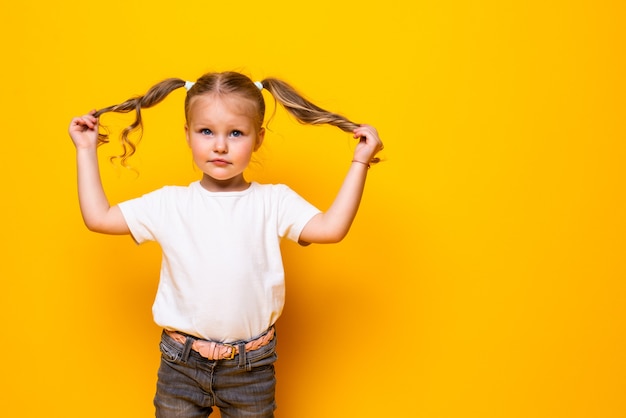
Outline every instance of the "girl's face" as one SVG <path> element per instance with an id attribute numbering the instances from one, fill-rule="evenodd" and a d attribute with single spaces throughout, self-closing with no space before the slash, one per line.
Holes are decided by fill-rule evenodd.
<path id="1" fill-rule="evenodd" d="M 254 104 L 250 101 L 233 95 L 220 97 L 210 94 L 204 94 L 193 97 L 189 105 L 188 122 L 185 128 L 187 141 L 191 149 L 195 163 L 204 174 L 201 183 L 206 189 L 213 191 L 237 191 L 246 189 L 249 185 L 243 177 L 243 173 L 250 161 L 253 152 L 259 148 L 264 138 L 264 128 L 258 128 L 258 124 L 254 117 L 255 113 Z"/>

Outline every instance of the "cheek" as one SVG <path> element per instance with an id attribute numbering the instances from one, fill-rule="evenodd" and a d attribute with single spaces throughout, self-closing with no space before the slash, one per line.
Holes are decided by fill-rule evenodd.
<path id="1" fill-rule="evenodd" d="M 254 144 L 249 144 L 245 149 L 244 153 L 248 155 L 248 157 L 252 157 L 250 156 L 256 151 L 255 146 Z"/>
<path id="2" fill-rule="evenodd" d="M 194 157 L 206 153 L 206 147 L 202 142 L 196 141 L 190 141 L 189 145 L 191 152 Z"/>

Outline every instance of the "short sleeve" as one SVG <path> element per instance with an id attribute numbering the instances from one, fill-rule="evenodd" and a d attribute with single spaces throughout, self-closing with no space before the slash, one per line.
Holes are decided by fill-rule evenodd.
<path id="1" fill-rule="evenodd" d="M 301 232 L 310 220 L 321 211 L 298 194 L 286 185 L 277 185 L 277 189 L 280 194 L 279 217 L 279 235 L 287 238 L 295 242 L 298 242 Z"/>
<path id="2" fill-rule="evenodd" d="M 162 190 L 157 190 L 142 196 L 118 204 L 118 205 L 126 221 L 134 240 L 139 244 L 149 241 L 156 241 L 155 232 L 158 223 L 159 215 L 162 211 L 163 194 Z"/>

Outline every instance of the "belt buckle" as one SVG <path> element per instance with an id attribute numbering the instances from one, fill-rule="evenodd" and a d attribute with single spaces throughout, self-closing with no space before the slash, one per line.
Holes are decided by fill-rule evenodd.
<path id="1" fill-rule="evenodd" d="M 227 347 L 231 348 L 231 352 L 230 356 L 225 357 L 222 359 L 227 360 L 233 360 L 236 354 L 236 346 L 229 344 L 222 344 L 226 347 Z"/>

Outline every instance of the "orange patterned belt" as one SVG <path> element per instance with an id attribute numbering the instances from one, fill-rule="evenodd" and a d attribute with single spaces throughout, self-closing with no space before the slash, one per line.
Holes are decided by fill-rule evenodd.
<path id="1" fill-rule="evenodd" d="M 198 352 L 201 356 L 210 360 L 214 360 L 233 359 L 239 352 L 239 345 L 227 344 L 204 340 L 194 340 L 191 347 L 194 351 Z M 260 337 L 245 344 L 245 351 L 248 352 L 256 350 L 270 343 L 274 337 L 275 333 L 274 326 L 269 331 Z M 175 331 L 165 330 L 165 331 L 172 339 L 184 345 L 188 337 Z"/>

